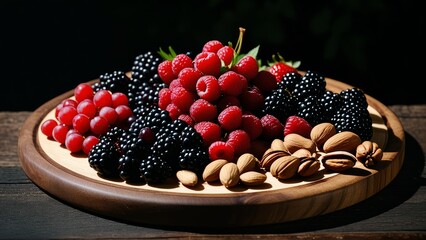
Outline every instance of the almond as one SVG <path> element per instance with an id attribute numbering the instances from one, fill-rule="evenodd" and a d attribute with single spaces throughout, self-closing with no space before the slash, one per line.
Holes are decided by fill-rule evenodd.
<path id="1" fill-rule="evenodd" d="M 304 137 L 300 135 L 295 133 L 287 134 L 284 138 L 284 145 L 287 151 L 291 152 L 292 153 L 302 148 L 309 150 L 310 152 L 314 152 L 316 149 L 315 143 L 310 139 Z"/>
<path id="2" fill-rule="evenodd" d="M 270 168 L 270 171 L 273 176 L 279 179 L 287 179 L 293 177 L 297 172 L 298 168 L 300 164 L 300 160 L 298 157 L 292 156 L 283 156 L 285 157 L 280 157 L 280 158 L 273 162 Z"/>
<path id="3" fill-rule="evenodd" d="M 221 169 L 224 165 L 228 163 L 228 161 L 224 159 L 218 159 L 209 163 L 205 168 L 202 175 L 204 181 L 209 182 L 211 182 L 219 180 L 219 174 Z"/>
<path id="4" fill-rule="evenodd" d="M 254 171 L 249 171 L 240 175 L 240 180 L 244 185 L 249 186 L 257 186 L 262 184 L 266 181 L 267 177 L 266 174 Z"/>
<path id="5" fill-rule="evenodd" d="M 232 162 L 228 162 L 220 169 L 219 178 L 220 182 L 227 188 L 233 187 L 233 186 L 237 185 L 239 181 L 240 175 L 238 168 L 236 164 Z"/>
<path id="6" fill-rule="evenodd" d="M 245 172 L 254 170 L 259 163 L 258 159 L 252 154 L 250 153 L 244 153 L 246 154 L 242 154 L 237 160 L 237 166 L 239 170 L 240 174 L 245 173 Z"/>
<path id="7" fill-rule="evenodd" d="M 323 148 L 324 152 L 345 151 L 352 152 L 350 153 L 355 152 L 357 146 L 361 144 L 361 140 L 359 136 L 356 134 L 350 131 L 344 131 L 336 134 L 331 137 L 324 143 Z"/>
<path id="8" fill-rule="evenodd" d="M 315 143 L 318 149 L 322 149 L 323 144 L 331 137 L 336 134 L 336 129 L 334 125 L 330 123 L 326 122 L 315 125 L 312 129 L 310 135 L 311 140 Z"/>
<path id="9" fill-rule="evenodd" d="M 194 172 L 187 170 L 180 170 L 176 172 L 176 176 L 181 183 L 186 186 L 190 186 L 191 187 L 196 185 L 198 181 L 198 177 L 197 176 Z"/>
<path id="10" fill-rule="evenodd" d="M 273 150 L 285 150 L 285 148 L 283 140 L 279 139 L 274 139 L 271 144 L 271 147 L 269 147 Z"/>

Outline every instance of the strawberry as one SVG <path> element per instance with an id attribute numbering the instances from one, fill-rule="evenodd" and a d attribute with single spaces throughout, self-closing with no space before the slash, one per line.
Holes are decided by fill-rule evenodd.
<path id="1" fill-rule="evenodd" d="M 283 78 L 284 75 L 291 72 L 297 72 L 297 68 L 300 64 L 300 62 L 298 61 L 293 63 L 284 61 L 284 59 L 279 53 L 278 56 L 278 60 L 275 55 L 272 56 L 273 62 L 269 63 L 269 66 L 268 71 L 272 73 L 275 77 L 277 82 L 281 82 Z"/>
<path id="2" fill-rule="evenodd" d="M 296 133 L 304 137 L 309 138 L 310 138 L 310 133 L 312 129 L 312 127 L 304 118 L 294 115 L 288 117 L 284 126 L 284 136 L 285 136 L 291 133 Z"/>

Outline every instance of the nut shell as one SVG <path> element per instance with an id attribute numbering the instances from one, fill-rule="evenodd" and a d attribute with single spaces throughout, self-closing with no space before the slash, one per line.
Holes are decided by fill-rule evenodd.
<path id="1" fill-rule="evenodd" d="M 263 156 L 260 162 L 261 169 L 262 168 L 269 171 L 271 164 L 279 158 L 285 156 L 289 156 L 290 154 L 289 152 L 280 150 L 276 150 L 268 149 Z"/>
<path id="2" fill-rule="evenodd" d="M 303 177 L 307 177 L 317 173 L 321 165 L 319 160 L 314 158 L 315 157 L 311 157 L 309 158 L 301 159 L 300 165 L 299 165 L 297 173 L 299 175 Z"/>
<path id="3" fill-rule="evenodd" d="M 327 153 L 320 156 L 319 159 L 324 167 L 326 169 L 333 172 L 340 172 L 353 168 L 357 161 L 357 160 L 356 156 L 349 152 L 345 151 L 336 151 L 328 153 Z"/>
<path id="4" fill-rule="evenodd" d="M 273 176 L 279 179 L 288 179 L 292 177 L 297 173 L 299 165 L 300 165 L 300 160 L 298 157 L 292 156 L 284 156 L 277 159 L 277 160 L 273 162 L 270 168 L 270 171 Z"/>

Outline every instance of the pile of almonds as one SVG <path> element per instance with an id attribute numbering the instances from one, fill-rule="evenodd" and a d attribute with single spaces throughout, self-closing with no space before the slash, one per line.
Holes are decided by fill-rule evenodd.
<path id="1" fill-rule="evenodd" d="M 235 163 L 222 159 L 215 160 L 208 164 L 205 169 L 202 176 L 205 182 L 219 182 L 227 188 L 242 184 L 249 187 L 263 184 L 267 178 L 266 172 L 279 179 L 287 179 L 295 177 L 308 177 L 318 172 L 322 164 L 327 171 L 334 172 L 340 172 L 345 171 L 354 167 L 357 161 L 361 162 L 365 167 L 372 167 L 383 158 L 383 152 L 376 142 L 368 141 L 362 141 L 358 135 L 350 131 L 345 131 L 337 133 L 333 124 L 329 123 L 322 123 L 313 127 L 310 134 L 310 139 L 296 133 L 292 133 L 285 136 L 284 139 L 276 139 L 272 141 L 270 147 L 265 152 L 260 160 L 250 153 L 242 154 Z M 182 170 L 177 173 L 177 178 L 183 185 L 190 186 L 195 186 L 198 182 L 197 176 L 191 172 Z"/>

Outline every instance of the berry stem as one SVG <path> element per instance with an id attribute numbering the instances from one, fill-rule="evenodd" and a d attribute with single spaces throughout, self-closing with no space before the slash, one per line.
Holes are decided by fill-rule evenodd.
<path id="1" fill-rule="evenodd" d="M 239 35 L 235 48 L 236 53 L 238 53 L 235 55 L 239 55 L 241 49 L 243 38 L 243 37 L 245 30 L 244 28 L 240 27 L 239 30 L 240 31 Z"/>

